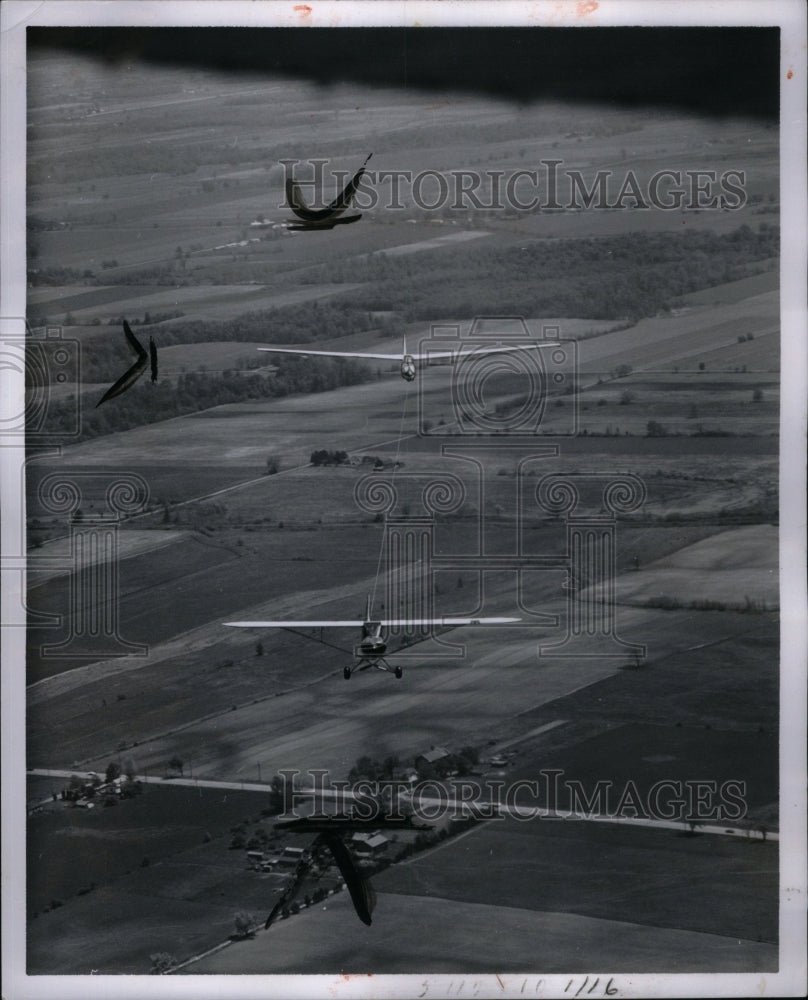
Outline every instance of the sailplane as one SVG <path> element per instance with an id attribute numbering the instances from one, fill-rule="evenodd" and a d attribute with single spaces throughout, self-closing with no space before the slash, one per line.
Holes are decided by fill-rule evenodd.
<path id="1" fill-rule="evenodd" d="M 132 386 L 144 373 L 150 361 L 151 367 L 151 382 L 155 383 L 158 375 L 157 352 L 154 340 L 150 336 L 148 353 L 142 346 L 133 333 L 127 321 L 123 319 L 123 328 L 128 343 L 136 356 L 136 360 L 131 366 L 105 393 L 97 404 L 96 408 L 108 400 L 120 395 Z"/>
<path id="2" fill-rule="evenodd" d="M 343 217 L 343 213 L 348 209 L 372 154 L 369 154 L 362 166 L 340 193 L 336 199 L 323 209 L 313 209 L 306 204 L 298 184 L 291 176 L 287 176 L 285 187 L 287 200 L 292 211 L 299 221 L 293 221 L 286 224 L 287 231 L 331 230 L 337 225 L 353 223 L 361 219 L 361 213 Z"/>
<path id="3" fill-rule="evenodd" d="M 460 346 L 455 350 L 429 350 L 425 352 L 408 353 L 406 345 L 406 338 L 404 336 L 402 350 L 399 354 L 306 349 L 271 346 L 257 348 L 261 351 L 272 353 L 340 358 L 390 361 L 399 363 L 401 377 L 408 382 L 412 382 L 416 377 L 418 364 L 431 361 L 450 359 L 454 362 L 474 357 L 503 353 L 509 353 L 559 347 L 559 342 L 537 341 L 527 344 L 500 344 L 492 346 L 469 347 L 464 350 Z"/>

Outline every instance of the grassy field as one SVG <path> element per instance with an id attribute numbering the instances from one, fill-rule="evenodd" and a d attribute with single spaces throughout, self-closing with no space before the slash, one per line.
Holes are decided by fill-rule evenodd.
<path id="1" fill-rule="evenodd" d="M 135 471 L 149 484 L 149 510 L 118 523 L 117 616 L 120 637 L 149 646 L 146 657 L 49 659 L 41 648 L 64 637 L 67 627 L 28 632 L 27 766 L 94 769 L 127 754 L 139 772 L 159 776 L 176 754 L 191 776 L 265 782 L 282 767 L 324 768 L 341 780 L 361 755 L 409 761 L 434 745 L 515 748 L 505 778 L 530 778 L 551 765 L 580 780 L 734 779 L 746 782 L 747 824 L 777 829 L 778 673 L 777 556 L 780 315 L 776 260 L 749 261 L 747 276 L 624 317 L 611 301 L 585 303 L 598 318 L 530 316 L 530 331 L 551 325 L 578 341 L 578 367 L 559 371 L 575 393 L 548 392 L 528 435 L 483 435 L 460 409 L 451 367 L 429 367 L 409 386 L 382 364 L 367 383 L 326 392 L 228 404 L 62 447 L 59 457 L 31 457 L 27 492 L 32 548 L 29 607 L 65 616 L 84 579 L 36 557 L 69 557 L 69 521 L 44 509 L 36 492 L 48 471 L 81 478 L 83 519 L 92 523 L 116 474 Z M 759 236 L 778 219 L 777 133 L 751 123 L 544 105 L 515 110 L 496 102 L 340 87 L 318 92 L 302 84 L 200 74 L 188 80 L 164 70 L 127 75 L 73 58 L 30 63 L 28 176 L 30 317 L 64 323 L 86 351 L 120 332 L 117 316 L 182 312 L 182 319 L 235 321 L 246 312 L 374 291 L 369 275 L 436 280 L 478 251 L 486 262 L 539 242 L 654 232 L 729 234 L 745 223 Z M 189 967 L 187 972 L 431 971 L 539 967 L 546 970 L 759 971 L 777 967 L 778 844 L 591 823 L 486 823 L 378 876 L 379 904 L 370 930 L 356 924 L 343 895 Z M 246 871 L 243 852 L 228 850 L 230 826 L 261 811 L 262 794 L 153 787 L 139 798 L 91 811 L 47 807 L 29 819 L 29 971 L 145 973 L 155 951 L 186 959 L 229 939 L 236 910 L 267 913 L 281 888 L 277 877 Z M 250 223 L 286 219 L 280 158 L 320 156 L 350 172 L 372 150 L 374 169 L 516 170 L 551 156 L 589 176 L 632 169 L 643 184 L 658 169 L 746 169 L 749 204 L 737 211 L 445 211 L 369 209 L 358 225 L 298 235 Z M 522 614 L 525 620 L 509 630 L 457 629 L 391 653 L 406 668 L 402 681 L 371 671 L 342 681 L 359 633 L 226 629 L 225 621 L 359 617 L 369 591 L 380 614 L 388 599 L 383 519 L 357 505 L 355 489 L 374 466 L 310 467 L 318 448 L 395 461 L 373 479 L 392 481 L 400 493 L 392 517 L 421 517 L 424 487 L 450 472 L 465 488 L 461 506 L 433 521 L 440 614 Z M 649 650 L 643 665 L 617 639 L 603 655 L 538 655 L 567 634 L 567 569 L 483 571 L 452 561 L 453 556 L 564 554 L 568 543 L 565 522 L 539 509 L 535 487 L 547 473 L 592 475 L 582 495 L 587 516 L 602 518 L 601 477 L 626 470 L 642 480 L 649 494 L 641 510 L 617 518 L 617 636 Z M 194 343 L 161 348 L 162 392 L 180 372 L 248 367 L 263 329 L 241 342 Z M 400 309 L 366 304 L 367 332 L 324 336 L 323 347 L 398 350 L 398 338 L 381 336 L 417 313 L 406 300 Z M 503 432 L 527 388 L 519 375 L 493 374 L 479 385 L 486 417 L 500 416 Z M 598 247 L 580 244 L 580 282 L 598 265 Z M 405 324 L 410 347 L 430 333 L 429 321 Z M 446 322 L 471 327 L 472 306 Z M 727 277 L 739 274 L 722 242 Z M 49 783 L 39 781 L 28 794 L 46 798 Z M 449 286 L 441 311 L 454 315 Z"/>
<path id="2" fill-rule="evenodd" d="M 767 616 L 707 612 L 628 609 L 620 614 L 621 634 L 641 641 L 652 638 L 649 668 L 621 671 L 619 663 L 535 661 L 535 637 L 510 633 L 506 656 L 496 637 L 475 638 L 471 661 L 438 667 L 429 653 L 409 665 L 404 689 L 361 677 L 346 686 L 337 676 L 346 653 L 312 646 L 296 636 L 262 636 L 266 655 L 256 658 L 252 638 L 239 634 L 215 639 L 211 629 L 156 648 L 148 663 L 117 675 L 104 668 L 77 684 L 76 671 L 53 678 L 54 690 L 40 689 L 29 707 L 30 761 L 36 764 L 47 731 L 48 761 L 109 748 L 87 766 L 104 767 L 119 735 L 128 740 L 139 769 L 154 774 L 177 752 L 194 774 L 217 774 L 253 779 L 283 766 L 325 766 L 341 776 L 358 755 L 410 754 L 436 740 L 453 745 L 519 738 L 544 721 L 562 718 L 566 724 L 523 746 L 508 777 L 535 776 L 537 767 L 557 766 L 581 780 L 595 779 L 607 759 L 611 778 L 649 781 L 660 775 L 717 779 L 728 775 L 748 781 L 750 809 L 771 825 L 777 713 L 776 624 Z M 508 907 L 539 906 L 559 929 L 557 910 L 609 921 L 636 921 L 645 926 L 644 941 L 658 932 L 647 926 L 708 933 L 708 939 L 692 939 L 687 957 L 670 957 L 670 968 L 696 968 L 715 960 L 715 935 L 752 942 L 773 940 L 776 864 L 767 845 L 715 843 L 708 838 L 681 839 L 668 832 L 614 833 L 583 823 L 561 828 L 531 823 L 529 841 L 520 823 L 512 845 L 500 823 L 490 825 L 382 878 L 383 902 L 394 899 L 389 890 L 473 903 L 504 892 Z M 158 844 L 145 881 L 139 870 L 35 920 L 30 955 L 37 970 L 84 971 L 81 942 L 104 913 L 111 929 L 99 938 L 93 967 L 138 972 L 166 938 L 181 959 L 227 938 L 235 909 L 255 907 L 278 890 L 207 855 L 189 863 L 181 856 L 156 866 Z M 314 950 L 294 971 L 357 968 L 356 940 L 350 936 L 350 956 Z M 767 958 L 745 942 L 726 967 L 746 968 Z M 251 954 L 247 966 L 261 972 L 280 970 L 275 952 Z M 297 933 L 321 935 L 323 926 L 313 913 L 294 918 Z M 133 843 L 124 836 L 115 849 L 115 873 Z M 324 613 L 337 612 L 333 585 L 322 593 Z M 705 561 L 698 547 L 676 558 L 680 565 Z M 395 969 L 420 953 L 421 931 Z M 703 905 L 702 885 L 708 876 L 715 887 L 709 908 Z M 202 967 L 209 972 L 228 969 L 229 950 L 220 967 L 212 958 Z M 498 858 L 520 859 L 491 869 L 490 850 Z M 518 939 L 524 942 L 533 918 L 524 917 Z M 48 848 L 48 817 L 36 817 Z M 640 531 L 634 546 L 657 549 Z M 160 916 L 144 921 L 158 895 Z M 712 542 L 712 562 L 723 561 L 722 549 Z M 300 607 L 286 586 L 282 603 Z M 369 956 L 386 962 L 371 938 Z M 107 812 L 124 818 L 127 803 Z M 481 876 L 468 880 L 469 862 Z"/>
<path id="3" fill-rule="evenodd" d="M 273 929 L 283 940 L 290 927 L 310 945 L 304 954 L 236 945 L 188 972 L 226 972 L 237 957 L 251 972 L 360 970 L 363 954 L 379 969 L 410 971 L 424 952 L 423 922 L 405 937 L 395 959 L 384 951 L 383 927 L 413 906 L 434 904 L 434 912 L 454 913 L 464 929 L 463 907 L 487 902 L 490 919 L 509 921 L 517 908 L 524 914 L 504 940 L 493 942 L 484 962 L 496 954 L 513 972 L 538 920 L 546 920 L 551 939 L 559 934 L 560 969 L 579 969 L 560 914 L 608 922 L 612 934 L 624 921 L 636 925 L 635 940 L 649 949 L 633 971 L 706 968 L 713 961 L 729 969 L 760 968 L 776 935 L 777 845 L 567 821 L 501 822 L 486 824 L 374 879 L 380 897 L 372 930 L 353 928 L 340 947 L 311 948 L 311 936 L 330 939 L 331 916 L 347 912 L 338 898 Z M 557 671 L 539 667 L 533 696 L 541 705 L 524 712 L 529 696 L 524 674 L 509 699 L 502 650 L 479 651 L 475 670 L 408 674 L 407 685 L 423 692 L 427 679 L 435 718 L 422 717 L 425 738 L 484 742 L 487 735 L 513 739 L 551 718 L 567 720 L 548 734 L 523 740 L 505 779 L 536 778 L 541 768 L 558 768 L 587 784 L 605 774 L 618 785 L 631 777 L 642 790 L 657 778 L 746 779 L 751 813 L 760 822 L 776 789 L 776 624 L 737 615 L 737 638 L 715 642 L 733 626 L 728 614 L 652 612 L 656 657 L 645 671 L 617 671 L 597 682 L 589 663 L 584 686 L 567 695 L 583 677 L 568 661 Z M 30 958 L 38 971 L 86 971 L 82 943 L 104 915 L 107 931 L 96 935 L 92 968 L 120 972 L 145 972 L 149 953 L 166 949 L 182 960 L 228 938 L 236 909 L 267 910 L 280 889 L 271 878 L 243 871 L 243 853 L 226 851 L 227 826 L 260 810 L 261 795 L 150 787 L 141 798 L 92 813 L 71 810 L 32 817 L 32 836 L 50 862 L 35 866 L 33 902 L 49 905 L 58 884 L 64 905 L 31 922 Z M 317 687 L 318 719 L 343 719 L 344 726 L 300 727 L 309 699 L 285 702 L 283 726 L 299 747 L 290 758 L 300 766 L 318 728 L 333 747 L 359 726 L 364 733 L 354 750 L 379 754 L 396 746 L 388 737 L 413 736 L 412 707 L 407 708 L 408 726 L 399 730 L 385 706 L 403 698 L 385 686 L 366 687 L 360 700 L 334 678 Z M 212 761 L 211 740 L 218 730 L 218 754 L 229 742 L 221 724 L 197 743 L 186 738 L 163 745 L 181 753 L 195 775 Z M 452 735 L 435 724 L 463 712 L 469 726 L 473 704 L 495 696 L 503 719 L 498 723 L 486 712 L 483 727 Z M 244 746 L 267 730 L 266 709 L 236 712 L 229 732 Z M 684 633 L 704 652 L 663 655 L 659 645 Z M 692 934 L 687 951 L 657 951 L 663 931 Z M 715 949 L 729 940 L 743 944 L 718 961 Z M 455 968 L 462 951 L 437 960 L 440 968 Z M 230 743 L 230 774 L 239 773 L 236 743 Z M 141 765 L 150 757 L 146 746 L 129 750 Z M 378 743 L 366 725 L 371 719 L 388 740 Z M 70 868 L 59 865 L 65 851 L 79 852 Z M 73 895 L 92 880 L 98 887 L 86 896 Z M 711 883 L 709 906 L 704 904 L 704 881 Z M 322 753 L 309 761 L 330 763 Z"/>
<path id="4" fill-rule="evenodd" d="M 58 321 L 71 309 L 87 321 L 115 312 L 177 307 L 190 316 L 227 316 L 239 308 L 283 302 L 286 283 L 329 261 L 385 251 L 408 254 L 448 239 L 446 254 L 461 231 L 504 247 L 536 238 L 576 237 L 660 229 L 679 233 L 683 225 L 719 232 L 772 220 L 779 198 L 775 136 L 746 122 L 704 123 L 686 116 L 656 121 L 629 111 L 539 106 L 515 110 L 500 104 L 457 97 L 425 109 L 423 94 L 380 95 L 343 87 L 329 91 L 330 115 L 312 115 L 313 92 L 305 84 L 257 82 L 245 89 L 244 81 L 212 74 L 178 99 L 176 77 L 162 70 L 109 79 L 103 69 L 76 59 L 32 59 L 29 84 L 29 211 L 39 222 L 33 235 L 31 267 L 44 274 L 50 268 L 72 268 L 79 276 L 88 271 L 109 286 L 82 293 L 73 280 L 59 294 L 32 290 L 32 314 Z M 250 226 L 261 215 L 272 224 L 285 218 L 281 157 L 329 156 L 329 168 L 354 170 L 365 147 L 374 153 L 372 168 L 447 171 L 463 169 L 514 171 L 552 156 L 587 177 L 604 168 L 617 178 L 630 167 L 643 185 L 658 169 L 745 166 L 749 204 L 735 211 L 564 211 L 509 214 L 467 208 L 432 214 L 418 210 L 405 190 L 402 210 L 389 211 L 380 204 L 366 211 L 362 225 L 326 233 L 293 234 Z M 69 95 L 51 92 L 66 72 L 74 82 Z M 221 297 L 213 302 L 206 289 L 211 283 L 221 287 Z M 378 183 L 374 193 L 389 198 L 389 184 Z M 161 291 L 153 286 L 156 275 L 170 286 Z M 142 271 L 135 284 L 114 286 Z"/>
<path id="5" fill-rule="evenodd" d="M 379 889 L 414 895 L 481 903 L 501 898 L 503 905 L 546 912 L 570 912 L 603 919 L 633 922 L 641 912 L 643 924 L 772 943 L 777 939 L 777 847 L 750 841 L 721 841 L 709 836 L 690 838 L 667 831 L 644 831 L 571 821 L 524 823 L 505 819 L 501 829 L 493 822 L 457 843 L 421 859 L 395 867 L 378 878 Z M 706 879 L 711 883 L 710 902 L 706 905 L 702 890 Z M 468 879 L 468 871 L 475 871 L 475 879 Z"/>
<path id="6" fill-rule="evenodd" d="M 461 974 L 488 973 L 495 966 L 505 987 L 516 992 L 525 984 L 524 942 L 529 942 L 531 968 L 546 974 L 584 972 L 602 968 L 628 976 L 638 970 L 676 972 L 756 971 L 776 967 L 777 955 L 774 946 L 716 936 L 554 912 L 526 911 L 518 908 L 382 893 L 370 929 L 351 923 L 351 952 L 345 953 L 345 924 L 355 920 L 348 900 L 341 896 L 328 903 L 326 913 L 309 911 L 271 928 L 268 939 L 260 932 L 254 941 L 240 943 L 185 968 L 187 974 L 293 973 L 303 969 L 333 974 L 336 982 L 351 974 L 428 972 Z M 620 986 L 619 978 L 610 985 Z"/>
<path id="7" fill-rule="evenodd" d="M 246 909 L 260 913 L 271 906 L 281 887 L 275 876 L 257 877 L 246 869 L 244 851 L 229 851 L 230 826 L 258 814 L 267 799 L 255 793 L 217 792 L 201 789 L 164 789 L 149 785 L 146 792 L 111 809 L 77 810 L 38 814 L 31 824 L 32 848 L 51 849 L 52 861 L 32 852 L 29 873 L 29 906 L 28 967 L 31 972 L 67 974 L 112 973 L 148 974 L 151 954 L 161 951 L 188 957 L 234 933 L 234 913 Z M 52 899 L 59 899 L 63 905 L 53 909 Z"/>

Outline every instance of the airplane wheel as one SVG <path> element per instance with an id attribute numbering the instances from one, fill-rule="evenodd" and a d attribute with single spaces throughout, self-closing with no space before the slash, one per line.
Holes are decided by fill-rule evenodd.
<path id="1" fill-rule="evenodd" d="M 401 667 L 397 666 L 394 671 L 396 678 L 401 679 L 403 675 L 403 671 Z"/>
<path id="2" fill-rule="evenodd" d="M 346 667 L 343 672 L 344 678 L 344 679 L 348 680 L 351 678 L 352 672 L 350 668 Z"/>

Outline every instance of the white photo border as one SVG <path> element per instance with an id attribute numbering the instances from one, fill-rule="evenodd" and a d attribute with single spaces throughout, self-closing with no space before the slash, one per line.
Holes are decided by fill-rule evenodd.
<path id="1" fill-rule="evenodd" d="M 313 26 L 465 26 L 469 25 L 562 26 L 779 26 L 781 30 L 780 105 L 782 237 L 781 255 L 782 387 L 780 454 L 781 657 L 780 970 L 777 974 L 615 975 L 620 996 L 803 996 L 806 989 L 806 650 L 808 646 L 806 623 L 805 437 L 808 384 L 806 321 L 806 10 L 800 0 L 691 0 L 685 4 L 666 0 L 603 0 L 599 3 L 553 2 L 431 2 L 324 2 L 309 0 L 307 23 Z M 268 998 L 273 997 L 442 997 L 457 975 L 344 976 L 260 976 L 27 976 L 25 968 L 25 686 L 25 630 L 13 616 L 25 592 L 24 573 L 3 567 L 2 774 L 3 991 L 11 1000 L 84 998 L 91 991 L 106 997 Z M 271 2 L 152 0 L 145 2 L 78 0 L 4 0 L 1 11 L 0 59 L 2 112 L 0 179 L 0 318 L 4 334 L 17 332 L 26 311 L 25 241 L 26 71 L 25 30 L 27 26 L 300 26 L 300 4 Z M 3 554 L 25 553 L 22 465 L 16 448 L 1 448 Z M 523 975 L 471 975 L 480 996 L 563 996 L 569 976 L 531 974 L 527 993 L 522 994 Z M 1 372 L 0 417 L 19 412 L 23 381 L 16 373 Z"/>

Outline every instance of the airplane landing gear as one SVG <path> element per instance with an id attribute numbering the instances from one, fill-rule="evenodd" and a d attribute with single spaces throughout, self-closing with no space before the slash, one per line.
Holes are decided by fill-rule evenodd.
<path id="1" fill-rule="evenodd" d="M 403 675 L 403 671 L 401 667 L 400 666 L 396 666 L 394 672 L 395 676 L 397 679 L 401 679 Z"/>
<path id="2" fill-rule="evenodd" d="M 345 667 L 343 671 L 343 675 L 345 680 L 350 680 L 352 675 L 352 671 L 350 667 Z"/>

